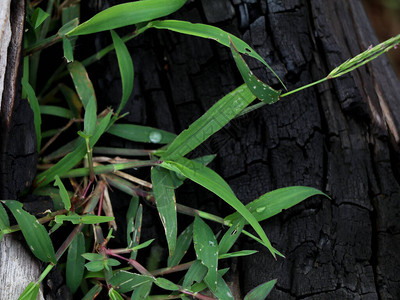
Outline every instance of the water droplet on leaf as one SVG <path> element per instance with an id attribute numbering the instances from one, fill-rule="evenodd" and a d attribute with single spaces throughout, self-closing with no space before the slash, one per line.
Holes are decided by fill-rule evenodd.
<path id="1" fill-rule="evenodd" d="M 156 131 L 152 131 L 149 135 L 149 140 L 153 143 L 159 143 L 162 139 L 162 135 L 161 133 Z"/>
<path id="2" fill-rule="evenodd" d="M 261 208 L 257 208 L 256 211 L 256 212 L 260 213 L 264 211 L 266 208 L 264 207 L 259 207 Z"/>

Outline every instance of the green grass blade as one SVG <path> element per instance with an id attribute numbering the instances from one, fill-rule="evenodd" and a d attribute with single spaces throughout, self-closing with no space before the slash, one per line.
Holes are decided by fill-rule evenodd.
<path id="1" fill-rule="evenodd" d="M 279 99 L 279 94 L 280 96 L 281 91 L 277 91 L 273 89 L 269 86 L 257 78 L 249 68 L 237 49 L 231 40 L 230 46 L 235 62 L 246 84 L 253 94 L 259 99 L 265 103 L 270 104 L 276 103 Z"/>
<path id="2" fill-rule="evenodd" d="M 291 187 L 288 187 L 275 190 L 267 193 L 255 200 L 246 205 L 246 207 L 253 215 L 257 221 L 262 221 L 271 217 L 279 213 L 284 209 L 287 209 L 314 195 L 323 195 L 327 197 L 329 196 L 314 188 L 301 186 L 295 186 Z M 237 213 L 233 213 L 225 218 L 225 221 L 234 222 L 242 217 Z"/>
<path id="3" fill-rule="evenodd" d="M 195 281 L 198 283 L 202 282 L 208 270 L 207 267 L 202 264 L 200 260 L 196 260 L 190 267 L 186 274 L 185 275 L 184 280 L 182 286 L 187 289 L 188 289 L 192 286 Z"/>
<path id="4" fill-rule="evenodd" d="M 38 222 L 36 218 L 24 210 L 23 210 L 21 202 L 10 200 L 3 201 L 10 210 L 14 216 L 18 223 L 20 227 L 24 237 L 30 249 L 35 256 L 42 261 L 51 263 L 56 264 L 56 259 L 54 249 L 50 238 L 44 226 Z"/>
<path id="5" fill-rule="evenodd" d="M 109 296 L 110 300 L 124 300 L 124 299 L 117 291 L 112 288 L 109 291 Z"/>
<path id="6" fill-rule="evenodd" d="M 251 92 L 246 85 L 242 85 L 228 94 L 211 107 L 208 111 L 193 123 L 188 128 L 178 135 L 161 157 L 162 160 L 172 160 L 185 155 L 194 149 L 216 132 L 222 128 L 256 98 Z"/>
<path id="7" fill-rule="evenodd" d="M 55 181 L 54 186 L 58 186 L 59 190 L 59 194 L 66 210 L 70 210 L 71 206 L 70 198 L 68 193 L 65 187 L 60 179 L 58 175 L 55 176 Z"/>
<path id="8" fill-rule="evenodd" d="M 214 171 L 196 162 L 184 158 L 180 158 L 175 161 L 164 161 L 160 166 L 174 171 L 184 176 L 201 185 L 214 193 L 230 205 L 247 220 L 261 238 L 265 245 L 275 257 L 275 250 L 272 246 L 265 233 L 256 219 L 240 201 L 235 195 L 227 183 Z"/>
<path id="9" fill-rule="evenodd" d="M 116 52 L 121 76 L 122 84 L 122 97 L 121 102 L 116 112 L 117 116 L 124 107 L 127 101 L 128 101 L 133 89 L 134 75 L 134 69 L 132 59 L 128 50 L 125 44 L 118 35 L 118 34 L 113 31 L 111 31 L 112 38 L 113 42 Z"/>
<path id="10" fill-rule="evenodd" d="M 40 108 L 39 103 L 34 90 L 27 80 L 23 77 L 21 81 L 24 93 L 26 93 L 27 97 L 28 97 L 29 103 L 34 115 L 34 125 L 36 134 L 37 142 L 37 150 L 39 153 L 41 146 L 41 121 Z"/>
<path id="11" fill-rule="evenodd" d="M 142 227 L 143 211 L 143 206 L 139 204 L 135 218 L 134 225 L 130 231 L 131 233 L 131 241 L 129 244 L 129 248 L 134 248 L 140 244 L 141 231 Z M 136 259 L 138 251 L 136 250 L 135 250 L 131 252 L 130 258 L 132 259 Z"/>
<path id="12" fill-rule="evenodd" d="M 194 246 L 196 253 L 197 259 L 201 261 L 203 265 L 207 267 L 208 271 L 204 279 L 205 281 L 207 278 L 207 284 L 212 291 L 216 291 L 217 287 L 217 279 L 218 257 L 218 244 L 216 239 L 211 229 L 200 217 L 196 216 L 193 227 L 193 238 Z"/>
<path id="13" fill-rule="evenodd" d="M 149 160 L 145 161 L 134 161 L 125 163 L 111 164 L 103 166 L 97 166 L 93 168 L 94 175 L 112 173 L 116 171 L 127 169 L 136 168 L 147 166 L 151 166 L 155 164 L 156 164 L 157 161 L 153 160 Z M 65 173 L 60 177 L 64 178 L 79 177 L 87 176 L 91 173 L 90 172 L 89 168 L 76 168 Z"/>
<path id="14" fill-rule="evenodd" d="M 86 107 L 85 106 L 84 125 L 85 134 L 89 136 L 91 136 L 94 132 L 96 126 L 97 116 L 97 107 L 95 98 L 92 96 L 89 101 Z"/>
<path id="15" fill-rule="evenodd" d="M 139 142 L 149 143 L 166 144 L 171 142 L 175 139 L 176 135 L 172 133 L 162 130 L 150 127 L 138 125 L 130 124 L 114 124 L 107 132 L 111 134 L 125 139 L 130 141 Z"/>
<path id="16" fill-rule="evenodd" d="M 179 9 L 185 4 L 186 0 L 143 0 L 141 1 L 131 2 L 113 6 L 97 14 L 68 33 L 68 36 L 89 34 L 121 27 L 140 23 L 148 21 L 168 15 Z"/>
<path id="17" fill-rule="evenodd" d="M 83 300 L 92 300 L 96 298 L 100 293 L 102 291 L 102 287 L 103 287 L 101 283 L 98 283 L 92 287 L 85 295 L 82 299 Z"/>
<path id="18" fill-rule="evenodd" d="M 67 63 L 73 62 L 74 61 L 73 50 L 72 44 L 70 39 L 69 38 L 64 36 L 62 39 L 63 43 L 63 47 L 64 57 L 66 59 Z"/>
<path id="19" fill-rule="evenodd" d="M 108 283 L 110 284 L 117 290 L 121 293 L 126 293 L 135 289 L 141 285 L 143 284 L 150 283 L 154 282 L 154 278 L 149 276 L 132 273 L 125 271 L 119 271 L 110 279 Z"/>
<path id="20" fill-rule="evenodd" d="M 278 281 L 275 279 L 268 282 L 262 284 L 258 286 L 252 290 L 245 296 L 244 300 L 262 300 L 266 299 L 269 294 L 276 283 Z"/>
<path id="21" fill-rule="evenodd" d="M 65 108 L 57 106 L 45 105 L 40 105 L 40 113 L 43 114 L 55 116 L 63 118 L 69 119 L 73 118 L 73 115 L 71 111 Z"/>
<path id="22" fill-rule="evenodd" d="M 69 71 L 75 86 L 77 92 L 84 107 L 88 105 L 90 99 L 93 97 L 96 99 L 95 92 L 92 83 L 89 78 L 88 74 L 83 64 L 77 61 L 68 64 L 68 71 Z"/>
<path id="23" fill-rule="evenodd" d="M 259 251 L 253 250 L 242 250 L 240 251 L 234 252 L 222 254 L 223 255 L 219 255 L 219 259 L 223 259 L 237 257 L 246 256 L 254 254 L 258 252 Z"/>
<path id="24" fill-rule="evenodd" d="M 2 231 L 8 229 L 9 229 L 10 225 L 8 216 L 6 211 L 1 203 L 0 204 L 0 231 Z"/>
<path id="25" fill-rule="evenodd" d="M 74 294 L 79 287 L 83 277 L 84 271 L 84 265 L 85 259 L 81 256 L 85 251 L 85 241 L 83 233 L 80 232 L 74 239 L 71 244 L 68 250 L 67 260 L 66 267 L 66 283 L 70 290 Z"/>
<path id="26" fill-rule="evenodd" d="M 175 250 L 177 239 L 177 219 L 176 202 L 173 183 L 171 176 L 168 170 L 156 166 L 151 169 L 151 178 L 153 186 L 153 191 L 156 204 L 159 215 L 164 228 L 165 234 L 167 241 L 169 252 L 169 256 L 171 257 Z"/>
<path id="27" fill-rule="evenodd" d="M 172 20 L 167 20 L 163 21 L 154 21 L 149 23 L 147 27 L 151 27 L 159 29 L 166 29 L 177 32 L 204 38 L 208 38 L 214 40 L 223 45 L 230 48 L 230 39 L 234 43 L 240 53 L 250 56 L 258 60 L 266 66 L 282 84 L 286 88 L 282 81 L 278 76 L 262 57 L 245 42 L 237 37 L 219 28 L 209 25 L 203 24 L 191 23 L 186 21 Z"/>
<path id="28" fill-rule="evenodd" d="M 219 273 L 217 273 L 217 287 L 215 291 L 213 291 L 213 294 L 220 300 L 234 300 L 234 298 L 228 286 Z M 205 281 L 208 286 L 209 284 L 208 279 L 206 278 L 204 278 L 204 282 Z"/>
<path id="29" fill-rule="evenodd" d="M 244 219 L 240 218 L 232 225 L 224 235 L 221 240 L 219 244 L 219 254 L 221 255 L 225 254 L 229 251 L 236 241 L 237 239 L 240 235 L 243 229 L 244 225 Z"/>
<path id="30" fill-rule="evenodd" d="M 170 256 L 168 258 L 168 267 L 172 267 L 178 265 L 186 253 L 192 241 L 193 227 L 193 223 L 192 223 L 180 234 L 177 240 L 175 252 Z"/>
<path id="31" fill-rule="evenodd" d="M 32 13 L 31 21 L 32 25 L 36 30 L 50 15 L 46 12 L 44 11 L 40 8 L 36 8 L 33 14 Z"/>
<path id="32" fill-rule="evenodd" d="M 19 300 L 36 300 L 39 293 L 40 286 L 39 283 L 30 282 L 18 299 Z"/>
<path id="33" fill-rule="evenodd" d="M 71 169 L 81 161 L 85 155 L 87 151 L 85 141 L 81 138 L 77 143 L 75 150 L 67 155 L 51 168 L 40 174 L 36 177 L 34 185 L 36 187 L 40 187 L 45 185 L 53 181 L 56 175 L 61 176 L 67 172 Z M 94 133 L 92 137 L 90 137 L 90 147 L 93 147 L 100 137 L 103 134 L 109 123 L 111 118 L 111 113 L 110 113 L 101 120 L 96 128 Z"/>

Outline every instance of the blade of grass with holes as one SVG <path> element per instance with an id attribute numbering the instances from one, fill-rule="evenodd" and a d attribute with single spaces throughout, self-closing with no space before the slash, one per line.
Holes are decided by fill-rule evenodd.
<path id="1" fill-rule="evenodd" d="M 124 107 L 129 99 L 133 89 L 134 75 L 134 69 L 132 59 L 128 50 L 125 44 L 118 35 L 118 34 L 111 30 L 111 34 L 114 46 L 116 51 L 119 68 L 121 76 L 122 84 L 122 98 L 119 106 L 115 114 L 118 115 Z"/>
<path id="2" fill-rule="evenodd" d="M 132 2 L 116 5 L 100 12 L 90 19 L 69 32 L 66 34 L 70 36 L 79 35 L 83 35 L 113 29 L 125 26 L 132 25 L 148 21 L 168 15 L 180 9 L 186 2 L 186 0 L 141 0 L 143 1 Z"/>
<path id="3" fill-rule="evenodd" d="M 230 48 L 232 52 L 237 67 L 241 74 L 246 84 L 253 94 L 259 99 L 264 102 L 268 104 L 272 104 L 278 101 L 281 91 L 275 90 L 257 78 L 250 69 L 240 54 L 238 50 L 230 39 Z"/>
<path id="4" fill-rule="evenodd" d="M 292 186 L 271 191 L 263 195 L 257 199 L 247 204 L 246 207 L 258 221 L 262 221 L 271 217 L 279 213 L 284 209 L 287 209 L 314 195 L 321 195 L 325 196 L 329 198 L 326 194 L 314 188 L 302 186 Z M 240 214 L 236 212 L 226 217 L 225 221 L 232 223 L 241 218 Z"/>
<path id="5" fill-rule="evenodd" d="M 232 40 L 235 45 L 240 53 L 245 54 L 252 57 L 256 59 L 265 65 L 274 75 L 286 89 L 285 85 L 274 71 L 259 54 L 250 47 L 247 43 L 235 36 L 219 28 L 210 25 L 187 22 L 188 21 L 172 20 L 165 20 L 163 21 L 154 21 L 149 23 L 146 27 L 161 29 L 166 29 L 184 34 L 191 35 L 199 37 L 212 39 L 225 46 L 230 48 L 230 40 Z"/>
<path id="6" fill-rule="evenodd" d="M 242 219 L 239 219 L 229 228 L 220 241 L 219 246 L 219 254 L 222 255 L 228 253 L 228 252 L 234 244 L 240 235 L 243 229 L 244 225 L 244 219 L 240 218 Z"/>
<path id="7" fill-rule="evenodd" d="M 216 291 L 217 287 L 217 279 L 218 257 L 218 244 L 216 239 L 210 227 L 198 216 L 196 216 L 194 221 L 193 230 L 193 241 L 197 259 L 201 261 L 203 265 L 207 267 L 208 271 L 204 279 L 205 281 L 207 278 L 207 283 L 212 291 Z"/>
<path id="8" fill-rule="evenodd" d="M 39 259 L 45 262 L 56 264 L 56 259 L 54 249 L 50 238 L 44 226 L 38 222 L 36 218 L 32 215 L 25 211 L 22 207 L 22 203 L 12 200 L 3 201 L 10 210 L 17 221 L 19 226 L 28 245 L 33 254 Z"/>
<path id="9" fill-rule="evenodd" d="M 175 251 L 177 239 L 177 219 L 176 202 L 173 181 L 171 176 L 168 170 L 156 166 L 151 169 L 151 179 L 153 186 L 153 191 L 156 204 L 159 215 L 164 228 L 165 234 L 167 241 L 169 252 L 169 256 L 171 257 Z"/>
<path id="10" fill-rule="evenodd" d="M 211 107 L 208 111 L 193 123 L 188 128 L 178 135 L 175 139 L 169 146 L 166 151 L 162 153 L 161 158 L 163 160 L 173 160 L 185 155 L 194 149 L 206 140 L 213 134 L 222 128 L 248 105 L 255 100 L 255 96 L 251 92 L 245 83 L 228 94 Z"/>
<path id="11" fill-rule="evenodd" d="M 81 161 L 85 155 L 87 151 L 85 142 L 82 138 L 78 140 L 75 150 L 67 155 L 62 159 L 55 165 L 37 176 L 34 183 L 34 187 L 41 187 L 53 181 L 55 176 L 59 175 L 60 177 L 71 169 Z M 90 139 L 90 147 L 93 147 L 100 137 L 103 134 L 109 123 L 111 118 L 111 113 L 110 113 L 101 120 L 97 126 L 93 135 Z"/>
<path id="12" fill-rule="evenodd" d="M 256 219 L 238 199 L 228 184 L 215 172 L 211 169 L 201 164 L 182 157 L 174 161 L 165 161 L 160 164 L 160 166 L 176 172 L 188 178 L 204 187 L 214 193 L 235 209 L 239 214 L 243 216 L 254 229 L 275 258 L 277 251 L 272 246 L 265 233 Z"/>

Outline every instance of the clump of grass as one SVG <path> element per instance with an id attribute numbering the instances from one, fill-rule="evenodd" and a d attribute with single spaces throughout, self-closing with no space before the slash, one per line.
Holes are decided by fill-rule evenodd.
<path id="1" fill-rule="evenodd" d="M 266 62 L 244 41 L 216 27 L 173 20 L 154 20 L 178 10 L 186 0 L 146 0 L 113 6 L 79 25 L 79 3 L 67 0 L 60 5 L 58 1 L 48 0 L 47 12 L 38 7 L 33 1 L 28 4 L 23 83 L 23 91 L 33 110 L 40 160 L 39 171 L 30 192 L 52 197 L 56 210 L 39 219 L 24 211 L 20 202 L 10 200 L 2 202 L 16 218 L 18 225 L 11 226 L 5 208 L 0 204 L 0 236 L 21 230 L 33 254 L 48 265 L 38 280 L 29 284 L 19 299 L 36 299 L 40 284 L 54 266 L 62 261 L 66 264 L 66 282 L 72 293 L 82 293 L 84 299 L 93 299 L 104 289 L 111 299 L 122 299 L 129 294 L 132 299 L 147 298 L 151 293 L 152 286 L 158 286 L 166 294 L 152 295 L 150 299 L 187 299 L 187 295 L 199 299 L 234 299 L 223 277 L 227 270 L 218 268 L 218 260 L 255 254 L 252 250 L 229 251 L 242 233 L 266 247 L 274 257 L 284 255 L 274 248 L 259 223 L 312 196 L 325 194 L 313 188 L 296 186 L 284 188 L 266 193 L 244 206 L 221 176 L 207 166 L 214 158 L 214 154 L 189 160 L 184 157 L 235 118 L 267 104 L 272 104 L 289 95 L 327 80 L 341 76 L 363 65 L 396 46 L 400 40 L 399 35 L 366 51 L 342 64 L 321 80 L 285 93 L 273 89 L 254 75 L 241 56 L 248 55 L 260 61 L 276 76 Z M 134 69 L 131 57 L 125 42 L 142 34 L 149 28 L 163 29 L 214 40 L 230 48 L 236 64 L 245 83 L 229 93 L 212 106 L 206 113 L 178 135 L 151 127 L 121 123 L 124 117 L 121 113 L 133 90 Z M 97 110 L 96 94 L 85 68 L 115 49 L 121 76 L 122 98 L 115 112 L 110 109 L 101 112 Z M 169 254 L 165 267 L 153 270 L 137 259 L 138 251 L 149 251 L 155 238 L 142 242 L 141 237 L 144 201 L 157 208 L 165 234 Z M 223 217 L 177 203 L 175 191 L 188 178 L 212 192 L 235 209 L 236 213 Z M 126 246 L 118 249 L 109 246 L 116 226 L 110 193 L 112 187 L 132 196 L 126 215 L 127 224 Z M 74 59 L 74 48 L 77 36 L 109 30 L 114 43 L 80 62 Z M 36 85 L 42 49 L 61 43 L 65 59 L 40 91 Z M 120 138 L 143 145 L 158 145 L 157 150 L 127 149 L 95 146 L 106 132 Z M 57 229 L 66 224 L 72 224 L 73 228 L 56 252 L 47 230 L 57 236 Z M 271 280 L 250 291 L 245 299 L 265 299 L 277 280 Z M 62 133 L 74 125 L 79 129 L 74 139 L 53 151 L 48 151 Z M 66 124 L 60 128 L 47 130 L 42 121 L 44 114 L 60 118 Z M 128 174 L 129 169 L 150 167 L 151 182 Z M 194 221 L 186 229 L 178 233 L 178 214 L 192 215 Z M 226 227 L 226 232 L 219 239 L 204 220 L 215 222 Z M 121 38 L 112 29 L 128 25 L 136 25 L 136 31 Z M 165 274 L 183 274 L 178 282 L 167 280 Z M 53 26 L 58 25 L 60 29 L 50 36 L 49 27 L 51 14 Z M 69 73 L 74 85 L 69 87 L 63 80 Z M 56 95 L 62 103 L 43 103 Z M 185 254 L 193 244 L 195 258 Z M 251 225 L 257 236 L 245 230 L 244 225 Z M 111 229 L 106 233 L 100 223 L 107 223 Z M 258 98 L 261 102 L 249 107 Z M 42 148 L 42 139 L 48 140 Z"/>

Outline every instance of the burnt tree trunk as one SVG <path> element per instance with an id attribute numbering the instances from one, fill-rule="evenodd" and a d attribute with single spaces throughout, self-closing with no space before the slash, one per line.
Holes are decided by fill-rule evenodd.
<path id="1" fill-rule="evenodd" d="M 398 162 L 399 158 L 400 85 L 386 58 L 382 57 L 372 63 L 343 77 L 285 98 L 276 104 L 265 107 L 233 122 L 197 151 L 196 155 L 214 153 L 219 154 L 214 167 L 229 183 L 240 199 L 246 203 L 268 191 L 286 186 L 301 185 L 316 187 L 330 195 L 332 199 L 318 198 L 310 199 L 262 224 L 274 246 L 286 255 L 286 259 L 274 260 L 266 249 L 244 238 L 243 247 L 261 250 L 258 254 L 245 259 L 239 267 L 243 293 L 268 280 L 278 277 L 278 282 L 270 297 L 274 299 L 400 299 L 400 288 L 398 270 L 400 263 L 400 206 Z M 193 0 L 171 18 L 214 24 L 246 40 L 261 54 L 284 81 L 290 90 L 323 78 L 336 66 L 347 59 L 365 50 L 377 41 L 360 1 L 288 0 Z M 131 114 L 126 118 L 132 122 L 145 124 L 176 132 L 183 130 L 215 102 L 242 82 L 228 49 L 212 41 L 166 32 L 150 31 L 129 44 L 135 67 L 135 91 L 127 110 Z M 89 69 L 100 101 L 105 105 L 118 105 L 120 85 L 115 57 L 111 55 L 105 61 Z M 279 88 L 277 80 L 262 66 L 255 61 L 248 62 L 262 80 Z M 90 1 L 82 4 L 88 16 L 117 2 Z M 202 198 L 203 207 L 218 201 L 212 197 L 206 205 Z M 100 40 L 98 44 L 106 45 L 110 40 Z M 221 205 L 211 204 L 221 209 Z"/>
<path id="2" fill-rule="evenodd" d="M 20 70 L 22 62 L 21 53 L 22 55 L 25 9 L 24 0 L 9 0 L 0 2 L 0 130 L 0 200 L 11 199 L 17 199 L 18 194 L 31 184 L 36 170 L 36 139 L 33 122 L 33 114 L 27 100 L 21 98 Z M 5 235 L 0 242 L 0 286 L 0 299 L 17 299 L 29 283 L 36 280 L 40 275 L 40 264 L 27 248 L 24 241 L 17 235 Z M 38 299 L 44 299 L 41 288 Z"/>

